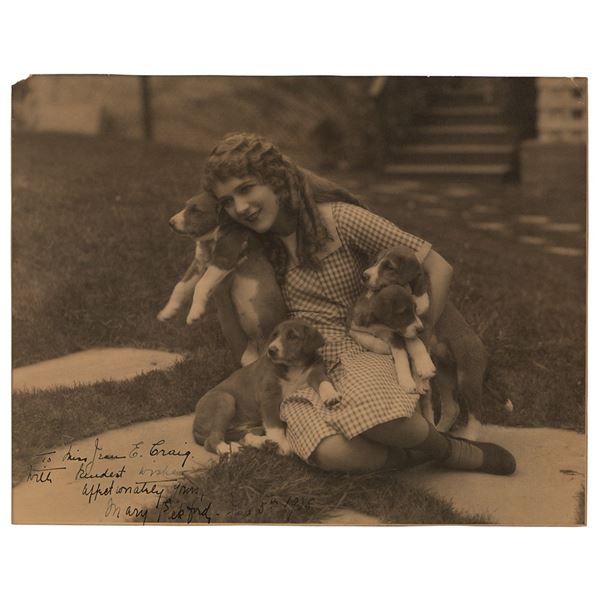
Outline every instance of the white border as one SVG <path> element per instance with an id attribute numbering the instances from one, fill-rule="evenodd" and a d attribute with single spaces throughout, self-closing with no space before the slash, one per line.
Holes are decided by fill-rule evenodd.
<path id="1" fill-rule="evenodd" d="M 2 135 L 3 281 L 9 281 L 10 189 L 8 180 L 10 84 L 33 73 L 220 74 L 331 74 L 596 76 L 592 2 L 426 2 L 342 1 L 262 2 L 110 2 L 14 2 L 2 10 Z M 176 594 L 228 597 L 235 595 L 299 597 L 328 595 L 378 598 L 388 594 L 451 597 L 524 597 L 528 592 L 547 598 L 588 596 L 587 589 L 598 588 L 593 579 L 598 544 L 591 545 L 597 533 L 594 472 L 591 468 L 589 528 L 585 529 L 541 528 L 336 528 L 223 527 L 213 528 L 16 527 L 8 525 L 9 476 L 4 480 L 2 541 L 9 554 L 2 587 L 15 586 L 25 594 L 67 598 L 146 593 L 171 597 Z M 7 293 L 3 294 L 3 376 L 10 358 Z M 590 374 L 594 374 L 596 319 L 590 314 Z M 10 435 L 5 431 L 2 467 L 6 476 L 10 471 Z M 4 425 L 10 422 L 8 377 L 3 377 Z M 594 78 L 589 82 L 590 126 L 594 125 L 596 87 Z M 597 280 L 594 243 L 590 243 L 590 281 Z M 589 415 L 595 424 L 593 401 L 596 382 L 591 378 Z M 591 457 L 597 457 L 597 442 L 590 436 Z M 591 286 L 590 307 L 595 307 L 596 289 Z M 594 199 L 590 200 L 590 216 L 595 223 Z"/>

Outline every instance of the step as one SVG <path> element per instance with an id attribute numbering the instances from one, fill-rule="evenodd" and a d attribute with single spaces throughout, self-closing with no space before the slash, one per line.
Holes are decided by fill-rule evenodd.
<path id="1" fill-rule="evenodd" d="M 506 144 L 512 142 L 514 138 L 514 133 L 511 127 L 504 125 L 477 124 L 475 125 L 459 124 L 461 125 L 433 125 L 419 126 L 415 127 L 410 130 L 410 141 L 415 144 L 494 144 L 492 143 Z"/>
<path id="2" fill-rule="evenodd" d="M 426 134 L 468 134 L 490 134 L 511 133 L 512 131 L 509 126 L 502 124 L 475 124 L 471 125 L 467 124 L 461 124 L 459 125 L 433 125 L 419 126 L 414 128 L 415 132 Z"/>
<path id="3" fill-rule="evenodd" d="M 516 148 L 511 144 L 412 144 L 402 147 L 405 151 L 413 153 L 422 153 L 426 154 L 447 153 L 480 154 L 511 154 Z"/>
<path id="4" fill-rule="evenodd" d="M 392 155 L 400 161 L 405 162 L 423 163 L 427 162 L 440 164 L 447 163 L 474 164 L 492 164 L 504 163 L 510 160 L 514 154 L 516 148 L 510 144 L 411 144 L 392 148 Z"/>
<path id="5" fill-rule="evenodd" d="M 388 164 L 383 171 L 387 174 L 399 175 L 447 176 L 452 177 L 456 176 L 501 178 L 506 176 L 511 172 L 511 168 L 508 163 L 502 164 L 474 164 L 470 165 L 445 163 L 443 164 L 403 164 Z"/>
<path id="6" fill-rule="evenodd" d="M 456 106 L 457 104 L 470 105 L 493 105 L 493 94 L 488 94 L 482 90 L 475 90 L 447 89 L 442 91 L 432 94 L 431 99 L 431 104 L 441 107 Z"/>
<path id="7" fill-rule="evenodd" d="M 416 117 L 419 123 L 425 125 L 503 125 L 508 122 L 508 118 L 504 113 L 497 110 L 477 112 L 471 111 L 467 111 L 460 107 L 452 107 L 458 109 L 447 113 L 442 109 L 433 109 L 425 111 Z"/>
<path id="8" fill-rule="evenodd" d="M 443 116 L 448 117 L 460 115 L 461 116 L 495 116 L 503 114 L 499 105 L 466 105 L 464 106 L 432 106 L 428 112 L 433 115 L 442 117 Z"/>

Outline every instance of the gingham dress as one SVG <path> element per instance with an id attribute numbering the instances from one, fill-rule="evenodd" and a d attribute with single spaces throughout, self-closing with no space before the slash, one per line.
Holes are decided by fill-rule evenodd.
<path id="1" fill-rule="evenodd" d="M 417 237 L 403 231 L 389 221 L 362 208 L 346 203 L 339 202 L 319 205 L 321 215 L 333 239 L 320 254 L 322 269 L 317 271 L 307 268 L 294 267 L 288 270 L 281 290 L 291 318 L 302 318 L 313 324 L 322 334 L 326 341 L 321 353 L 329 374 L 343 400 L 337 408 L 327 409 L 310 387 L 301 388 L 283 400 L 281 407 L 281 417 L 287 424 L 287 437 L 296 454 L 307 461 L 321 440 L 335 434 L 341 434 L 350 439 L 378 424 L 402 417 L 412 416 L 419 395 L 407 393 L 399 387 L 391 356 L 378 354 L 365 350 L 346 333 L 346 320 L 348 312 L 363 288 L 361 274 L 378 252 L 401 243 L 414 251 L 422 262 L 431 248 L 430 244 Z"/>

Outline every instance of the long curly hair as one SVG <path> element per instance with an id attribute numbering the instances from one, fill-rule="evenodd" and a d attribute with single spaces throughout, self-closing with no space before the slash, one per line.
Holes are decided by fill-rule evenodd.
<path id="1" fill-rule="evenodd" d="M 270 187 L 279 199 L 281 209 L 289 210 L 296 220 L 297 246 L 296 250 L 299 265 L 319 270 L 321 266 L 317 255 L 331 238 L 316 206 L 321 202 L 341 201 L 363 207 L 362 201 L 348 191 L 332 182 L 296 165 L 273 144 L 258 135 L 245 133 L 235 133 L 226 135 L 210 154 L 205 169 L 205 187 L 207 192 L 214 196 L 215 185 L 233 177 L 240 178 L 250 175 L 257 178 L 262 184 Z M 287 268 L 288 254 L 280 238 L 268 232 L 261 235 L 268 257 L 280 282 L 283 278 Z M 220 219 L 228 219 L 224 209 L 219 208 Z"/>

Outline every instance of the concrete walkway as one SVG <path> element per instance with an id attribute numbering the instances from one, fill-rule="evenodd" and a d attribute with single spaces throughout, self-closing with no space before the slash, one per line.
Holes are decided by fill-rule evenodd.
<path id="1" fill-rule="evenodd" d="M 15 487 L 13 494 L 13 521 L 17 523 L 125 523 L 137 514 L 143 516 L 145 508 L 158 505 L 165 494 L 176 486 L 182 472 L 210 464 L 216 458 L 194 443 L 191 432 L 193 416 L 189 415 L 133 425 L 65 446 L 39 456 L 26 481 Z M 503 444 L 515 454 L 519 465 L 518 470 L 512 477 L 496 477 L 484 474 L 447 471 L 425 465 L 396 475 L 404 480 L 428 488 L 445 499 L 451 500 L 458 509 L 473 513 L 486 513 L 501 525 L 574 525 L 577 506 L 576 496 L 585 480 L 585 436 L 573 432 L 551 429 L 526 429 L 485 427 L 483 437 Z M 373 517 L 348 511 L 340 511 L 325 523 L 334 524 L 378 524 Z"/>
<path id="2" fill-rule="evenodd" d="M 503 477 L 477 473 L 459 473 L 424 465 L 399 475 L 403 480 L 423 486 L 452 502 L 457 509 L 475 513 L 486 513 L 497 523 L 505 525 L 576 525 L 577 496 L 585 484 L 586 462 L 586 449 L 585 436 L 576 432 L 546 428 L 510 428 L 487 425 L 482 431 L 481 440 L 499 443 L 511 451 L 515 455 L 518 467 L 513 476 Z"/>
<path id="3" fill-rule="evenodd" d="M 13 370 L 13 392 L 30 391 L 82 384 L 90 384 L 105 380 L 122 381 L 153 370 L 170 368 L 177 362 L 183 360 L 183 355 L 162 351 L 131 348 L 107 348 L 87 350 Z"/>

